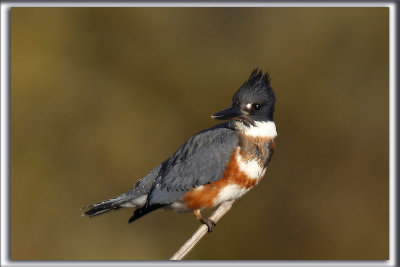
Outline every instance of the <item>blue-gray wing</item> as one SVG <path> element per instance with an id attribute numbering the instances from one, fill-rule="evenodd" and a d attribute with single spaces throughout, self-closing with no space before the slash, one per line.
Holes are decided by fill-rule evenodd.
<path id="1" fill-rule="evenodd" d="M 228 122 L 203 131 L 193 136 L 170 158 L 163 163 L 158 175 L 148 196 L 148 205 L 173 203 L 180 200 L 186 192 L 197 186 L 203 185 L 221 179 L 227 163 L 230 159 L 231 154 L 238 142 L 238 138 L 235 130 L 230 127 Z"/>

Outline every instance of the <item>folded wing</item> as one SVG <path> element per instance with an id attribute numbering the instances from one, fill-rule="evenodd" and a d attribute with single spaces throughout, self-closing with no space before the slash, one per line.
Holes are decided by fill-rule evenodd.
<path id="1" fill-rule="evenodd" d="M 155 205 L 172 203 L 181 200 L 184 194 L 188 191 L 198 186 L 213 182 L 222 178 L 223 173 L 232 153 L 233 149 L 237 146 L 238 138 L 235 130 L 230 127 L 228 123 L 224 123 L 199 133 L 191 138 L 170 158 L 163 163 L 156 179 L 148 196 L 147 205 Z"/>

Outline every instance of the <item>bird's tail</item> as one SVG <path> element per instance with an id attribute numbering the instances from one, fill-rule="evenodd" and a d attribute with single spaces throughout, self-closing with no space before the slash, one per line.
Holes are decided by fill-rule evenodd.
<path id="1" fill-rule="evenodd" d="M 82 216 L 87 216 L 91 217 L 99 215 L 103 213 L 109 212 L 123 207 L 123 205 L 133 199 L 135 198 L 131 196 L 130 195 L 126 193 L 117 197 L 106 200 L 99 203 L 96 203 L 92 205 L 82 208 L 82 210 L 87 210 L 82 213 Z"/>
<path id="2" fill-rule="evenodd" d="M 81 216 L 87 216 L 91 217 L 94 216 L 107 212 L 121 208 L 120 203 L 119 205 L 115 198 L 107 200 L 106 200 L 102 202 L 93 204 L 94 205 L 87 206 L 81 209 L 87 210 L 81 214 L 83 215 Z"/>
<path id="3" fill-rule="evenodd" d="M 148 174 L 143 178 L 137 182 L 133 188 L 129 191 L 119 196 L 88 206 L 82 209 L 87 210 L 81 215 L 90 217 L 94 216 L 111 211 L 124 207 L 131 208 L 139 208 L 143 206 L 146 202 L 147 195 L 151 189 L 153 185 L 154 181 L 157 177 L 162 165 L 160 164 Z"/>

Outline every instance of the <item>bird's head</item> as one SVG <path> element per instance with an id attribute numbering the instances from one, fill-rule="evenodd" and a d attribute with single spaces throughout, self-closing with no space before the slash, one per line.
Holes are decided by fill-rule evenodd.
<path id="1" fill-rule="evenodd" d="M 228 108 L 216 113 L 211 116 L 213 119 L 226 120 L 232 120 L 241 122 L 247 125 L 253 125 L 258 122 L 266 122 L 273 121 L 274 108 L 275 104 L 275 96 L 274 92 L 270 86 L 270 78 L 268 73 L 263 74 L 261 70 L 254 69 L 250 75 L 249 79 L 244 83 L 234 95 L 232 101 L 232 106 Z"/>

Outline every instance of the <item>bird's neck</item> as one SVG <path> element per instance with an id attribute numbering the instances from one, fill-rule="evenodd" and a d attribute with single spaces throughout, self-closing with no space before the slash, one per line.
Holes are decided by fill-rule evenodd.
<path id="1" fill-rule="evenodd" d="M 238 153 L 239 151 L 241 161 L 248 162 L 256 161 L 261 168 L 265 168 L 269 163 L 272 157 L 275 148 L 274 139 L 277 135 L 276 128 L 274 122 L 270 121 L 266 122 L 259 122 L 255 121 L 254 125 L 247 126 L 241 122 L 233 122 L 236 124 L 234 126 L 238 133 Z"/>
<path id="2" fill-rule="evenodd" d="M 233 125 L 235 129 L 246 136 L 251 137 L 258 138 L 256 137 L 263 138 L 273 139 L 277 136 L 277 132 L 275 124 L 273 121 L 256 121 L 252 124 L 247 125 L 244 123 L 240 121 L 233 121 Z"/>

